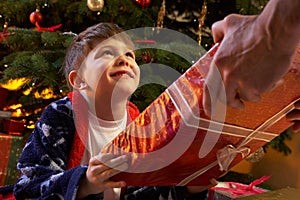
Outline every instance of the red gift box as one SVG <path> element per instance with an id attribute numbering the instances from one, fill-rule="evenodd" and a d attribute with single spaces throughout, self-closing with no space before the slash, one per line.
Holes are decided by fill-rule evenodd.
<path id="1" fill-rule="evenodd" d="M 17 169 L 17 162 L 21 154 L 24 144 L 24 138 L 21 136 L 15 136 L 9 135 L 2 133 L 0 133 L 0 155 L 1 159 L 0 166 L 0 186 L 8 185 L 13 184 L 16 182 L 19 176 L 19 173 Z"/>
<path id="2" fill-rule="evenodd" d="M 6 119 L 4 122 L 4 132 L 5 132 L 11 135 L 23 135 L 23 134 L 25 127 L 23 126 L 26 124 L 22 121 L 14 120 L 10 119 Z"/>
<path id="3" fill-rule="evenodd" d="M 207 72 L 217 47 L 215 46 L 201 58 L 152 103 L 108 145 L 101 152 L 119 155 L 128 154 L 131 159 L 127 170 L 114 176 L 112 180 L 124 180 L 129 185 L 179 185 L 210 185 L 210 178 L 217 178 L 221 176 L 234 166 L 265 144 L 273 139 L 289 127 L 291 123 L 285 119 L 285 115 L 294 108 L 294 102 L 300 99 L 300 76 L 297 70 L 299 66 L 300 51 L 298 50 L 290 71 L 285 76 L 285 82 L 280 86 L 262 96 L 261 102 L 255 103 L 246 102 L 243 110 L 232 109 L 219 103 L 216 110 L 221 110 L 216 119 L 212 120 L 204 114 L 202 106 L 202 93 L 204 78 Z"/>

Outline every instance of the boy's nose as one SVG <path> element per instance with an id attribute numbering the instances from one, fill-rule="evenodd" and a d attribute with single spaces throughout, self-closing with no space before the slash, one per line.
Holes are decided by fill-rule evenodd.
<path id="1" fill-rule="evenodd" d="M 129 66 L 129 63 L 126 56 L 124 55 L 120 55 L 117 60 L 116 62 L 118 66 Z"/>

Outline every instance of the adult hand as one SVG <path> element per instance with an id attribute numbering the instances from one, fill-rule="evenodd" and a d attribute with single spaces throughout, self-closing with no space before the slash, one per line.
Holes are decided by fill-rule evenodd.
<path id="1" fill-rule="evenodd" d="M 295 109 L 291 111 L 291 112 L 287 114 L 286 118 L 292 122 L 293 122 L 292 129 L 293 133 L 294 132 L 300 131 L 300 101 L 298 101 L 294 104 L 295 108 Z"/>
<path id="2" fill-rule="evenodd" d="M 280 45 L 276 44 L 260 23 L 257 16 L 247 16 L 232 14 L 224 18 L 224 20 L 217 22 L 212 26 L 212 30 L 214 41 L 221 43 L 215 55 L 206 79 L 204 87 L 203 106 L 206 114 L 211 115 L 211 110 L 218 99 L 230 106 L 234 108 L 242 109 L 244 105 L 243 101 L 255 102 L 260 100 L 260 95 L 274 88 L 280 81 L 283 75 L 288 71 L 290 62 L 293 52 L 289 49 L 285 51 L 281 49 Z"/>
<path id="3" fill-rule="evenodd" d="M 123 187 L 127 184 L 123 181 L 119 181 L 115 182 L 110 180 L 111 177 L 128 168 L 128 157 L 124 155 L 119 157 L 117 157 L 111 154 L 100 154 L 91 158 L 89 162 L 88 168 L 86 173 L 86 177 L 81 180 L 79 188 L 77 194 L 77 198 L 81 198 L 86 196 L 90 194 L 96 194 L 100 193 L 109 188 L 118 188 Z"/>

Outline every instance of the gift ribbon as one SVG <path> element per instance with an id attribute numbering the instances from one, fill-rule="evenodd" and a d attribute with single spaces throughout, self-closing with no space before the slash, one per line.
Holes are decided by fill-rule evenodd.
<path id="1" fill-rule="evenodd" d="M 255 186 L 260 184 L 268 180 L 271 176 L 264 176 L 259 179 L 257 179 L 252 182 L 248 185 L 240 184 L 242 183 L 232 182 L 224 182 L 230 187 L 214 187 L 209 190 L 216 191 L 223 191 L 227 192 L 231 194 L 235 197 L 242 195 L 258 194 L 261 193 L 265 192 L 266 190 L 255 187 Z"/>
<path id="2" fill-rule="evenodd" d="M 247 137 L 236 147 L 232 145 L 228 145 L 222 149 L 218 150 L 217 154 L 217 158 L 219 166 L 221 171 L 228 171 L 229 167 L 231 163 L 237 155 L 239 153 L 243 154 L 242 155 L 244 159 L 245 156 L 244 151 L 247 149 L 248 152 L 246 156 L 249 155 L 250 151 L 251 151 L 250 148 L 245 147 L 245 145 L 249 143 L 255 135 L 257 135 L 260 131 L 265 130 L 277 122 L 285 116 L 289 112 L 295 108 L 293 104 L 299 100 L 300 100 L 300 98 L 291 103 L 279 112 L 274 115 L 267 120 L 258 127 L 257 129 L 253 130 L 251 134 Z"/>
<path id="3" fill-rule="evenodd" d="M 248 147 L 241 147 L 237 148 L 232 145 L 228 145 L 223 148 L 217 151 L 217 158 L 218 164 L 220 168 L 220 171 L 228 171 L 228 169 L 230 165 L 239 152 L 241 154 L 243 159 L 249 155 L 251 151 L 252 150 Z"/>
<path id="4" fill-rule="evenodd" d="M 221 152 L 216 154 L 225 155 L 224 160 L 220 161 L 218 160 L 211 163 L 205 167 L 200 169 L 184 179 L 179 183 L 176 185 L 181 186 L 183 186 L 195 179 L 217 165 L 219 165 L 220 169 L 227 171 L 231 163 L 236 156 L 237 155 L 236 151 L 237 152 L 239 153 L 244 151 L 245 149 L 244 150 L 245 145 L 249 143 L 256 135 L 261 133 L 262 130 L 265 130 L 286 116 L 287 113 L 291 111 L 295 108 L 294 106 L 295 102 L 300 101 L 300 97 L 292 102 L 284 108 L 279 112 L 274 115 L 267 120 L 256 129 L 251 132 L 237 147 L 230 145 L 220 150 L 219 151 Z M 230 147 L 229 146 L 233 146 L 235 150 L 231 150 L 229 151 L 225 149 Z M 222 151 L 229 152 L 228 154 L 222 152 Z"/>

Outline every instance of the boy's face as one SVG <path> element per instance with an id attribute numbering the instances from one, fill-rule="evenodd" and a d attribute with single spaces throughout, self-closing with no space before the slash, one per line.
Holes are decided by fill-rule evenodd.
<path id="1" fill-rule="evenodd" d="M 135 52 L 131 49 L 123 42 L 114 38 L 110 38 L 103 41 L 94 48 L 88 55 L 85 62 L 84 66 L 82 66 L 82 78 L 87 84 L 89 89 L 93 94 L 97 102 L 98 98 L 106 98 L 117 95 L 117 97 L 127 98 L 137 89 L 139 82 L 140 75 L 140 71 L 138 66 L 135 60 Z"/>

